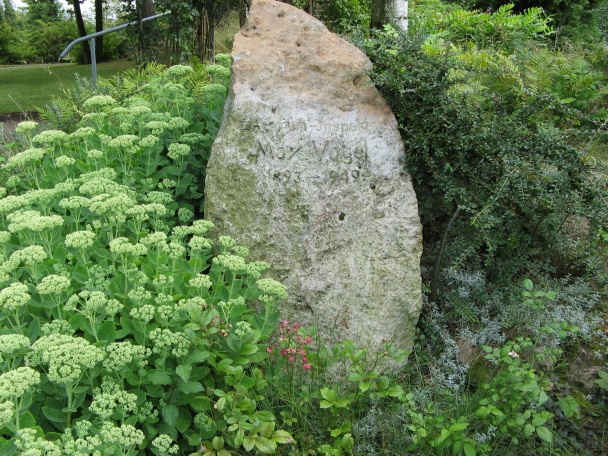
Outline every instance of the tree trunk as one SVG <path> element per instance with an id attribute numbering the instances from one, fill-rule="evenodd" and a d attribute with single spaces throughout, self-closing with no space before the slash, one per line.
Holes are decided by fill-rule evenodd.
<path id="1" fill-rule="evenodd" d="M 103 31 L 103 0 L 95 0 L 95 20 L 96 32 L 100 32 Z M 99 36 L 96 40 L 96 52 L 99 61 L 105 61 L 103 40 L 103 36 Z"/>
<path id="2" fill-rule="evenodd" d="M 381 29 L 386 22 L 386 0 L 372 0 L 371 9 L 371 19 L 370 28 L 375 29 Z"/>
<path id="3" fill-rule="evenodd" d="M 213 61 L 215 53 L 215 44 L 214 40 L 215 26 L 215 12 L 214 8 L 215 6 L 213 0 L 208 3 L 208 35 L 206 41 L 206 47 L 207 45 L 206 54 L 206 60 Z"/>
<path id="4" fill-rule="evenodd" d="M 388 0 L 387 5 L 388 9 L 387 14 L 391 21 L 393 23 L 400 29 L 406 32 L 408 29 L 408 0 Z"/>
<path id="5" fill-rule="evenodd" d="M 79 0 L 73 0 L 72 5 L 74 9 L 75 17 L 76 24 L 78 29 L 79 37 L 83 37 L 87 35 L 80 7 L 80 3 Z M 84 57 L 86 63 L 89 64 L 91 63 L 90 50 L 88 41 L 83 41 L 82 44 L 83 45 Z"/>

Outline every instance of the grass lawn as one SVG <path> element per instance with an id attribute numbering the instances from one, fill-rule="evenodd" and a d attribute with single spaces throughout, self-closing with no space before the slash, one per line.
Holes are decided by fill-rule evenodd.
<path id="1" fill-rule="evenodd" d="M 36 107 L 44 107 L 53 96 L 61 95 L 61 87 L 68 87 L 74 83 L 76 73 L 91 79 L 91 65 L 65 64 L 43 64 L 41 65 L 0 66 L 0 114 L 12 112 L 21 112 L 34 111 Z M 117 61 L 98 63 L 97 68 L 99 77 L 111 77 L 117 73 L 135 67 L 135 61 L 119 60 Z"/>

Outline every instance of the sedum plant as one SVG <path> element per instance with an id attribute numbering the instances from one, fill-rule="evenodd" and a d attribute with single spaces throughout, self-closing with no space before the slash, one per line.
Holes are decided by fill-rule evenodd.
<path id="1" fill-rule="evenodd" d="M 212 222 L 196 218 L 201 202 L 205 163 L 217 129 L 226 92 L 224 72 L 202 103 L 183 82 L 193 72 L 189 66 L 172 67 L 142 85 L 140 91 L 120 100 L 109 95 L 94 95 L 82 102 L 83 116 L 71 134 L 57 129 L 44 131 L 30 121 L 17 128 L 24 150 L 12 156 L 0 170 L 0 454 L 93 454 L 97 455 L 176 454 L 229 455 L 245 449 L 273 454 L 278 445 L 292 442 L 291 434 L 278 428 L 274 414 L 258 405 L 267 384 L 262 370 L 270 337 L 278 317 L 277 305 L 286 295 L 283 284 L 261 276 L 269 266 L 262 262 L 246 262 L 247 250 L 225 235 L 215 239 Z"/>

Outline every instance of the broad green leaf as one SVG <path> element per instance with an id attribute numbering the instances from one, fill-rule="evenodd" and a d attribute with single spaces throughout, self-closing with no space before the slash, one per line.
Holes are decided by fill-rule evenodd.
<path id="1" fill-rule="evenodd" d="M 146 379 L 147 378 L 153 385 L 166 385 L 171 384 L 171 377 L 165 372 L 157 370 L 152 370 L 148 372 Z"/>
<path id="2" fill-rule="evenodd" d="M 177 422 L 179 415 L 179 410 L 174 404 L 168 404 L 161 408 L 162 417 L 164 421 L 168 426 L 173 427 L 177 427 Z"/>
<path id="3" fill-rule="evenodd" d="M 269 439 L 264 437 L 258 436 L 255 440 L 255 445 L 257 449 L 261 452 L 265 454 L 271 454 L 275 452 L 277 447 L 275 442 Z"/>
<path id="4" fill-rule="evenodd" d="M 189 380 L 192 370 L 192 365 L 190 364 L 181 364 L 177 366 L 176 371 L 177 375 L 185 382 Z"/>
<path id="5" fill-rule="evenodd" d="M 274 432 L 272 436 L 272 440 L 277 443 L 284 444 L 290 444 L 294 442 L 294 439 L 289 432 L 282 430 L 278 430 Z"/>
<path id="6" fill-rule="evenodd" d="M 42 409 L 44 416 L 50 421 L 57 423 L 67 423 L 67 414 L 61 410 L 48 406 L 43 406 Z"/>
<path id="7" fill-rule="evenodd" d="M 476 451 L 474 447 L 469 443 L 465 443 L 463 446 L 463 451 L 464 449 L 465 456 L 476 456 Z"/>
<path id="8" fill-rule="evenodd" d="M 250 451 L 254 448 L 256 442 L 254 437 L 248 436 L 246 436 L 243 441 L 243 446 L 245 449 L 245 450 L 249 452 Z"/>
<path id="9" fill-rule="evenodd" d="M 553 443 L 553 433 L 547 428 L 543 426 L 540 426 L 536 428 L 536 432 L 539 437 L 544 441 L 548 443 Z"/>
<path id="10" fill-rule="evenodd" d="M 179 390 L 185 394 L 189 394 L 198 393 L 204 390 L 204 389 L 203 385 L 199 382 L 195 381 L 184 382 L 180 380 L 177 385 L 178 390 Z"/>

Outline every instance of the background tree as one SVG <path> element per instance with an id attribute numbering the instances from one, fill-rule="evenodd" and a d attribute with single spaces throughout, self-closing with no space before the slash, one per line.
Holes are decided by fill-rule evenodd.
<path id="1" fill-rule="evenodd" d="M 104 4 L 103 0 L 94 0 L 95 10 L 95 31 L 99 32 L 103 30 L 103 24 L 104 14 L 103 10 Z M 104 41 L 103 36 L 99 36 L 101 37 L 96 38 L 96 49 L 98 57 L 98 60 L 105 60 L 104 49 Z"/>
<path id="2" fill-rule="evenodd" d="M 83 37 L 87 35 L 87 33 L 84 22 L 80 6 L 80 0 L 72 0 L 72 6 L 74 10 L 74 16 L 78 31 L 79 37 Z M 91 63 L 89 42 L 87 41 L 83 41 L 82 46 L 84 54 L 85 63 L 89 64 Z"/>
<path id="3" fill-rule="evenodd" d="M 26 20 L 29 25 L 33 24 L 37 21 L 50 22 L 59 21 L 62 17 L 62 9 L 60 3 L 56 0 L 23 0 L 27 5 Z"/>

